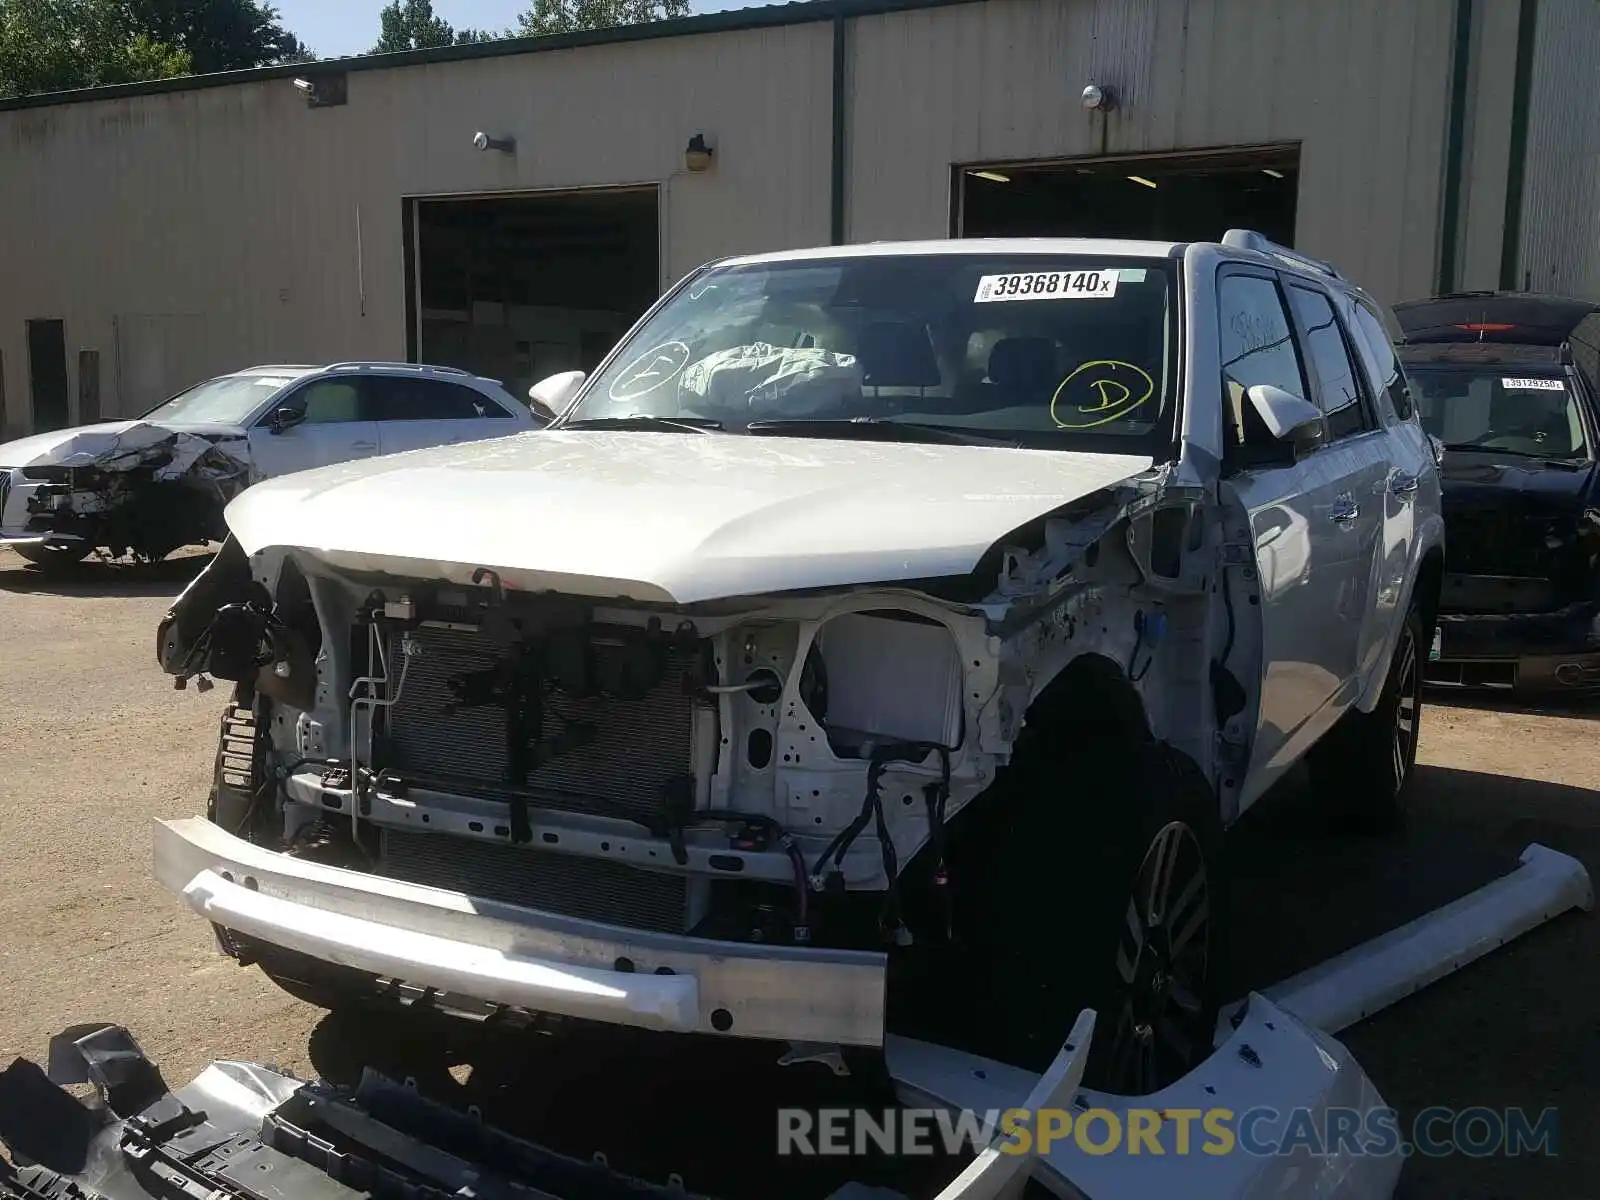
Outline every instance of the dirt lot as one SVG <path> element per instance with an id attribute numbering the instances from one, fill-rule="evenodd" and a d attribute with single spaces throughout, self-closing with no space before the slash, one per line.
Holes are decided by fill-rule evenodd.
<path id="1" fill-rule="evenodd" d="M 430 1038 L 414 1027 L 353 1026 L 295 1001 L 216 955 L 208 929 L 150 881 L 148 844 L 151 819 L 194 814 L 202 808 L 223 693 L 176 692 L 154 665 L 154 626 L 195 565 L 181 561 L 153 569 L 90 567 L 69 583 L 52 583 L 0 550 L 0 657 L 8 685 L 0 699 L 0 1061 L 41 1054 L 51 1033 L 72 1022 L 111 1018 L 130 1027 L 172 1082 L 186 1079 L 214 1056 L 278 1062 L 298 1073 L 347 1080 L 368 1062 L 525 1118 L 555 1123 L 596 1149 L 602 1140 L 592 1108 L 633 1089 L 659 1118 L 681 1109 L 682 1076 L 664 1081 L 649 1061 L 657 1051 L 624 1036 L 571 1053 L 548 1047 L 487 1048 L 465 1032 Z M 1432 706 L 1426 716 L 1413 824 L 1404 836 L 1378 846 L 1325 836 L 1291 796 L 1265 810 L 1234 843 L 1241 867 L 1239 986 L 1261 986 L 1465 890 L 1499 870 L 1535 839 L 1576 855 L 1600 875 L 1600 754 L 1596 754 L 1597 707 L 1563 713 Z M 1587 1135 L 1600 1125 L 1600 918 L 1571 915 L 1345 1035 L 1388 1100 L 1409 1114 L 1429 1105 L 1561 1108 L 1559 1159 L 1416 1159 L 1407 1167 L 1402 1195 L 1473 1197 L 1594 1195 L 1600 1149 Z M 611 1070 L 627 1073 L 639 1086 L 618 1086 Z"/>

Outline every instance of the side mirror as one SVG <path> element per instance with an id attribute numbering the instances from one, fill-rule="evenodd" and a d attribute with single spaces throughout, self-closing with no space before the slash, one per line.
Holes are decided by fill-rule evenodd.
<path id="1" fill-rule="evenodd" d="M 269 420 L 269 428 L 273 434 L 281 434 L 303 422 L 307 416 L 303 410 L 291 407 L 283 407 L 273 411 Z"/>
<path id="2" fill-rule="evenodd" d="M 547 421 L 552 421 L 566 409 L 586 379 L 586 373 L 580 370 L 561 373 L 548 377 L 533 386 L 529 392 L 529 402 L 534 413 Z"/>
<path id="3" fill-rule="evenodd" d="M 1258 384 L 1247 388 L 1246 397 L 1268 431 L 1279 441 L 1287 441 L 1321 423 L 1324 415 L 1316 405 L 1277 386 L 1268 384 Z"/>

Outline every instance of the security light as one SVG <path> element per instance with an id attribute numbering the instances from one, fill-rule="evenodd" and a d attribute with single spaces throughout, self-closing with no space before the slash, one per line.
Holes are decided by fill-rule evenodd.
<path id="1" fill-rule="evenodd" d="M 348 97 L 346 75 L 342 72 L 319 73 L 313 77 L 295 77 L 292 81 L 295 88 L 302 96 L 310 108 L 318 108 L 346 105 Z"/>
<path id="2" fill-rule="evenodd" d="M 692 172 L 704 172 L 710 167 L 713 156 L 713 149 L 707 144 L 704 134 L 696 133 L 689 141 L 685 151 L 685 168 Z"/>
<path id="3" fill-rule="evenodd" d="M 1091 84 L 1085 87 L 1081 95 L 1081 101 L 1085 109 L 1091 111 L 1109 111 L 1115 107 L 1116 99 L 1114 92 L 1110 87 L 1095 84 Z"/>
<path id="4" fill-rule="evenodd" d="M 474 135 L 473 144 L 480 151 L 486 151 L 493 150 L 505 153 L 514 153 L 516 146 L 515 139 L 510 137 L 493 137 L 484 132 L 480 131 Z"/>

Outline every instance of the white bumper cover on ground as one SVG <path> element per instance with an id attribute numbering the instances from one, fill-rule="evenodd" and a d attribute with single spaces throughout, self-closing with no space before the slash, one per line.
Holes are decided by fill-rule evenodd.
<path id="1" fill-rule="evenodd" d="M 1373 1153 L 1354 1146 L 1314 1155 L 1301 1147 L 1278 1154 L 1289 1121 L 1316 1129 L 1337 1128 L 1335 1113 L 1368 1114 L 1384 1109 L 1384 1101 L 1349 1052 L 1339 1042 L 1310 1029 L 1259 995 L 1251 996 L 1245 1017 L 1228 1042 L 1193 1072 L 1160 1093 L 1135 1099 L 1080 1089 L 1063 1103 L 1074 1119 L 1094 1111 L 1089 1153 L 1074 1136 L 1062 1136 L 1031 1164 L 1033 1177 L 1058 1196 L 1111 1200 L 1181 1197 L 1185 1200 L 1239 1200 L 1292 1196 L 1298 1200 L 1385 1200 L 1393 1194 L 1404 1158 L 1399 1152 Z M 1044 1081 L 1031 1073 L 922 1042 L 890 1036 L 885 1045 L 887 1065 L 903 1103 L 983 1113 L 1029 1107 Z M 1231 1121 L 1253 1112 L 1246 1145 L 1242 1139 L 1223 1154 L 1202 1126 L 1202 1115 L 1227 1109 Z M 1128 1132 L 1135 1108 L 1158 1124 L 1154 1136 L 1163 1152 L 1153 1154 L 1148 1140 L 1139 1152 L 1130 1152 Z M 952 1185 L 938 1200 L 987 1200 L 995 1194 L 979 1187 L 965 1192 Z M 1178 1137 L 1181 1123 L 1189 1124 L 1187 1139 Z"/>
<path id="2" fill-rule="evenodd" d="M 612 927 L 292 858 L 237 839 L 203 818 L 156 822 L 155 863 L 158 880 L 208 920 L 282 948 L 405 983 L 531 1010 L 655 1030 L 868 1046 L 882 1044 L 885 958 L 879 954 L 735 944 Z"/>

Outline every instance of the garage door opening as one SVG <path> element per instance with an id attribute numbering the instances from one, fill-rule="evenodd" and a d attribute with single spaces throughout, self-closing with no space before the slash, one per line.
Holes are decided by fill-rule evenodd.
<path id="1" fill-rule="evenodd" d="M 1293 246 L 1298 178 L 1298 149 L 1292 147 L 1237 152 L 1109 158 L 1041 164 L 964 165 L 955 171 L 955 235 L 969 237 L 1098 237 L 1149 239 L 1169 241 L 1219 240 L 1229 227 L 1252 228 L 1283 244 Z"/>
<path id="2" fill-rule="evenodd" d="M 414 361 L 461 368 L 501 380 L 520 398 L 540 379 L 565 370 L 592 370 L 616 341 L 660 294 L 658 201 L 655 188 L 631 189 L 411 201 L 409 251 L 413 275 L 410 358 Z"/>

